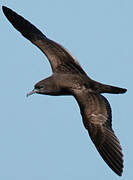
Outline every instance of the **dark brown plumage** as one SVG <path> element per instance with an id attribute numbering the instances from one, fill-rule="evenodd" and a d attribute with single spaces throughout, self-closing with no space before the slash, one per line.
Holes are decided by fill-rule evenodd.
<path id="1" fill-rule="evenodd" d="M 51 65 L 53 73 L 51 76 L 41 81 L 36 84 L 34 90 L 27 94 L 28 96 L 34 93 L 52 95 L 71 95 L 75 97 L 79 105 L 85 128 L 88 130 L 90 136 L 98 151 L 104 160 L 112 170 L 120 176 L 122 175 L 123 167 L 123 156 L 121 147 L 119 141 L 115 135 L 113 130 L 111 121 L 112 117 L 111 112 L 111 108 L 109 103 L 105 97 L 100 94 L 103 93 L 125 93 L 126 89 L 121 88 L 102 84 L 93 80 L 89 78 L 85 72 L 76 60 L 72 56 L 67 50 L 57 43 L 49 39 L 39 30 L 33 25 L 25 19 L 10 9 L 3 6 L 3 12 L 7 18 L 18 31 L 20 31 L 23 36 L 29 40 L 34 44 L 40 48 L 42 52 L 46 55 Z"/>

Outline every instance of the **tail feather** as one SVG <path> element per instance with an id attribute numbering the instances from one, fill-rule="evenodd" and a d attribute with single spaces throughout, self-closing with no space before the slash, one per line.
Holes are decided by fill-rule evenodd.
<path id="1" fill-rule="evenodd" d="M 125 93 L 127 90 L 128 89 L 113 86 L 109 85 L 107 85 L 94 81 L 93 82 L 94 84 L 92 89 L 93 89 L 99 93 L 107 93 L 118 94 Z"/>

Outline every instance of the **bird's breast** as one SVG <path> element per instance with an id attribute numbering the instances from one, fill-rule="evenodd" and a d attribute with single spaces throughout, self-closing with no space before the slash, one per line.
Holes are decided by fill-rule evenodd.
<path id="1" fill-rule="evenodd" d="M 76 90 L 80 89 L 79 90 L 83 88 L 84 84 L 84 81 L 82 77 L 80 76 L 75 75 L 71 74 L 59 74 L 61 75 L 57 75 L 53 78 L 55 78 L 56 85 L 59 87 L 64 89 L 64 88 L 69 90 L 78 89 Z"/>

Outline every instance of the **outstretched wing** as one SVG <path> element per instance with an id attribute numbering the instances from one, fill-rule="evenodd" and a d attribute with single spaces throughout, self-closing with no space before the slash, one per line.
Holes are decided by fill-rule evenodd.
<path id="1" fill-rule="evenodd" d="M 115 135 L 113 129 L 112 131 L 111 114 L 111 109 L 109 103 L 106 98 L 99 94 L 91 92 L 92 93 L 85 93 L 85 92 L 80 94 L 76 93 L 76 98 L 79 104 L 81 112 L 83 118 L 83 122 L 85 126 L 88 131 L 90 136 L 98 151 L 104 160 L 112 170 L 120 176 L 121 176 L 123 169 L 123 158 L 122 149 L 120 145 L 120 143 L 118 139 Z"/>
<path id="2" fill-rule="evenodd" d="M 39 30 L 33 25 L 28 21 L 21 16 L 16 13 L 10 9 L 4 6 L 3 7 L 3 11 L 5 15 L 7 18 L 11 23 L 23 36 L 29 40 L 34 44 L 41 49 L 41 50 L 47 57 L 51 65 L 53 72 L 65 72 L 65 73 L 69 72 L 76 73 L 80 73 L 85 74 L 85 73 L 79 64 L 71 55 L 67 50 L 57 43 L 49 39 Z"/>

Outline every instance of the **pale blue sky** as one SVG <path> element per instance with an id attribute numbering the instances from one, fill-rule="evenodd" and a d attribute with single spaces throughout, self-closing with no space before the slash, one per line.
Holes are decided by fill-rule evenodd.
<path id="1" fill-rule="evenodd" d="M 1 31 L 0 36 L 1 48 L 0 59 L 0 81 L 1 85 L 0 102 L 1 115 L 0 126 L 0 180 L 7 180 L 75 180 L 87 179 L 111 180 L 115 180 L 119 179 L 123 180 L 132 179 L 133 163 L 133 157 L 132 153 L 133 149 L 133 139 L 132 99 L 133 82 L 132 84 L 133 74 L 133 0 L 113 0 L 109 1 L 105 0 L 44 0 L 33 1 L 1 0 L 0 5 L 4 5 L 12 9 L 33 23 L 46 35 L 66 47 L 78 60 L 90 77 L 98 81 L 105 83 L 127 88 L 128 92 L 122 95 L 105 95 L 108 99 L 112 107 L 113 115 L 113 128 L 120 141 L 123 148 L 124 158 L 124 169 L 123 176 L 119 177 L 106 165 L 97 152 L 88 135 L 83 125 L 78 106 L 73 97 L 55 97 L 36 95 L 26 98 L 26 93 L 32 89 L 35 83 L 51 74 L 51 69 L 48 61 L 40 51 L 27 40 L 20 35 L 7 20 L 0 9 L 0 27 Z"/>

